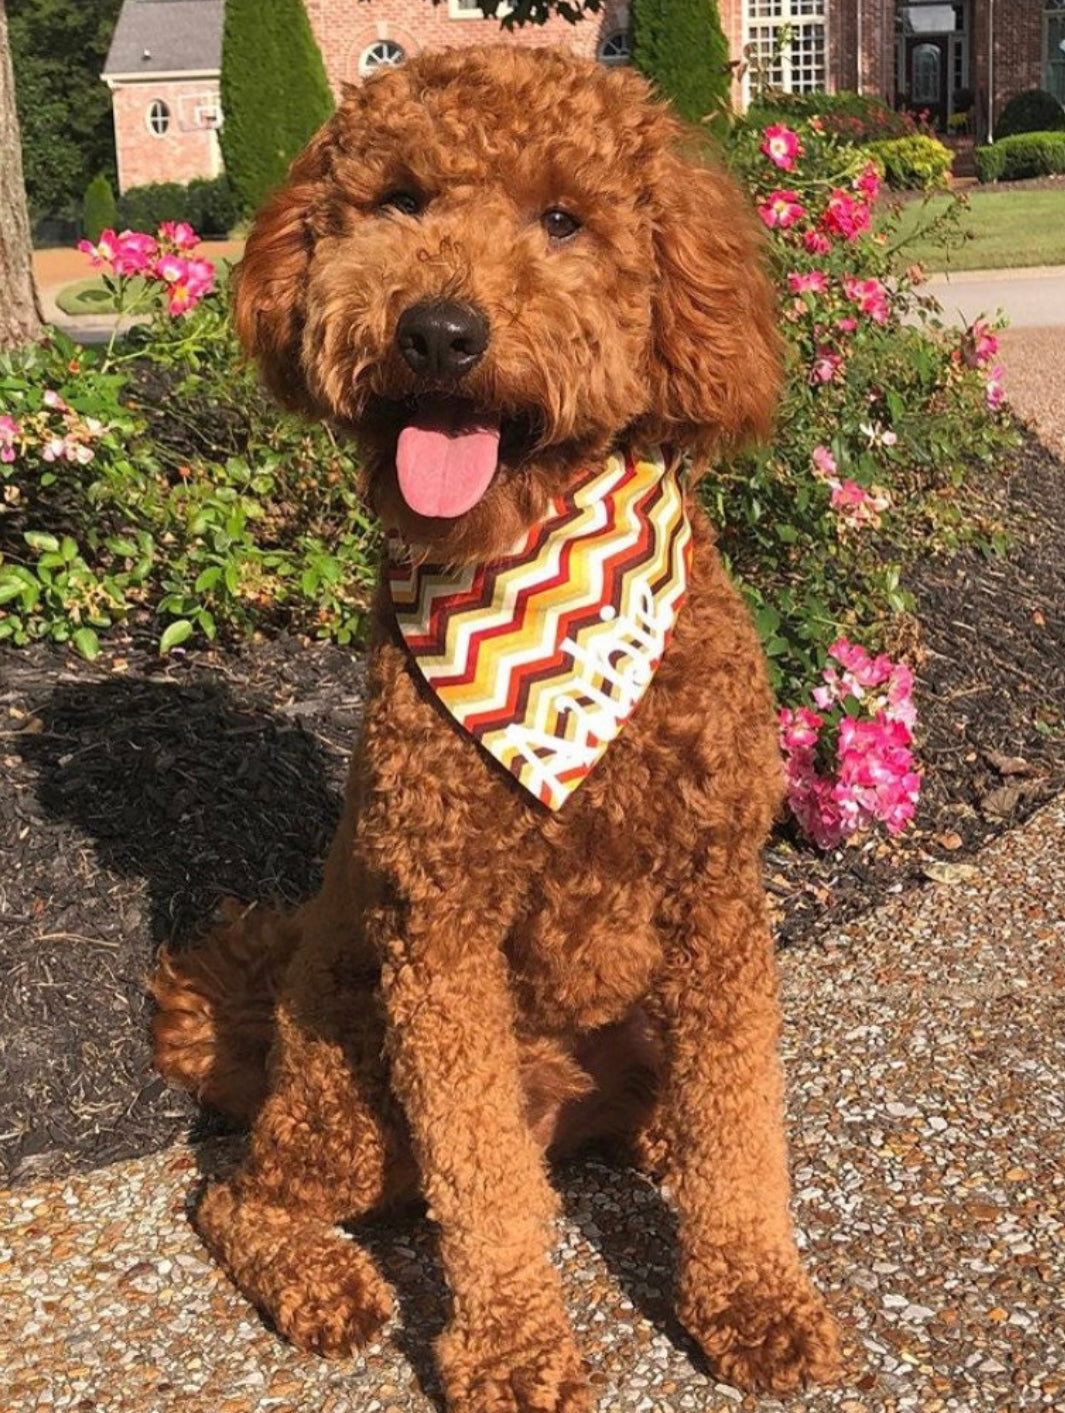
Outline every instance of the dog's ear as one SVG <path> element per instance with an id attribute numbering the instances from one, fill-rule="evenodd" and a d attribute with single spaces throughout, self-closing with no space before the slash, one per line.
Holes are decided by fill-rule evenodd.
<path id="1" fill-rule="evenodd" d="M 310 397 L 301 366 L 300 346 L 305 314 L 305 286 L 314 240 L 312 219 L 330 169 L 336 124 L 335 117 L 325 124 L 293 162 L 283 185 L 270 197 L 256 215 L 239 265 L 234 273 L 234 319 L 238 336 L 247 355 L 258 363 L 264 382 L 281 404 L 296 410 L 309 410 Z"/>
<path id="2" fill-rule="evenodd" d="M 765 242 L 748 199 L 721 169 L 682 157 L 673 143 L 662 143 L 649 162 L 651 212 L 656 266 L 651 359 L 649 374 L 651 431 L 655 440 L 692 451 L 697 464 L 731 447 L 769 436 L 780 390 L 782 344 L 777 325 L 775 296 L 765 269 Z"/>

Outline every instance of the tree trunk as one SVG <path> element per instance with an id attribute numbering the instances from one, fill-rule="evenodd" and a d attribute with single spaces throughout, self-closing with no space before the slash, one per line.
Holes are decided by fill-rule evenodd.
<path id="1" fill-rule="evenodd" d="M 4 0 L 0 0 L 0 348 L 18 347 L 38 339 L 41 335 L 42 317 L 33 278 L 32 248 L 22 169 L 20 133 L 15 101 L 14 81 Z"/>

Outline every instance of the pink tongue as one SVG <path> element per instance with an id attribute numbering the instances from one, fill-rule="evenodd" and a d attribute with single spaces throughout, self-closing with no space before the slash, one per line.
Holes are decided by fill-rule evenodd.
<path id="1" fill-rule="evenodd" d="M 429 414 L 405 427 L 399 435 L 396 457 L 399 488 L 407 504 L 415 513 L 428 518 L 456 518 L 474 506 L 486 492 L 498 466 L 499 425 L 458 428 L 449 427 L 447 416 Z"/>

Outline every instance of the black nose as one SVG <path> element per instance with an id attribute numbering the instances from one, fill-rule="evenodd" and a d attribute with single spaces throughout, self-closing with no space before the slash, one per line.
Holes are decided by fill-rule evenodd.
<path id="1" fill-rule="evenodd" d="M 420 377 L 453 380 L 461 379 L 473 369 L 483 356 L 489 340 L 488 324 L 484 315 L 474 307 L 455 301 L 426 301 L 408 308 L 399 319 L 396 332 L 397 344 L 407 365 Z"/>

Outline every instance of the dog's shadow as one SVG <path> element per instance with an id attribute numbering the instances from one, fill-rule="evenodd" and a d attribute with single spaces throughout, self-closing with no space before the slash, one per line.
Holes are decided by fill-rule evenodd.
<path id="1" fill-rule="evenodd" d="M 38 800 L 46 815 L 73 823 L 94 840 L 98 861 L 113 873 L 147 882 L 151 941 L 187 942 L 206 928 L 221 897 L 298 902 L 313 892 L 322 858 L 339 813 L 340 797 L 331 780 L 338 768 L 315 738 L 277 712 L 240 706 L 224 686 L 202 682 L 176 685 L 164 680 L 113 677 L 106 680 L 59 684 L 37 712 L 43 729 L 18 737 L 21 754 L 36 767 Z"/>

